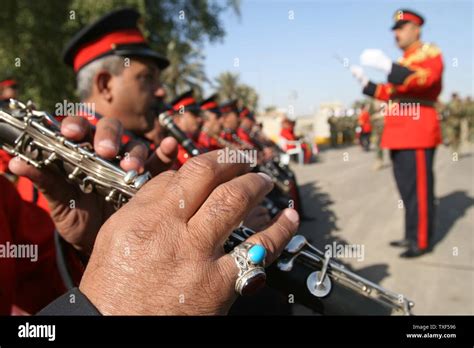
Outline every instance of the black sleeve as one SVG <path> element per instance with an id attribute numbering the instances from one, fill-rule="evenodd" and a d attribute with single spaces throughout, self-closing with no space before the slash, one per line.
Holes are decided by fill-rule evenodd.
<path id="1" fill-rule="evenodd" d="M 101 314 L 97 309 L 78 288 L 74 288 L 69 291 L 51 303 L 39 312 L 36 315 L 45 316 L 67 315 L 74 316 L 100 316 Z"/>
<path id="2" fill-rule="evenodd" d="M 363 94 L 373 97 L 374 97 L 376 91 L 377 85 L 371 81 L 369 81 L 366 86 L 365 86 L 363 90 Z"/>
<path id="3" fill-rule="evenodd" d="M 388 76 L 388 82 L 399 85 L 404 83 L 405 79 L 410 75 L 414 73 L 414 71 L 407 68 L 401 65 L 394 63 L 392 65 L 392 69 L 389 75 Z"/>

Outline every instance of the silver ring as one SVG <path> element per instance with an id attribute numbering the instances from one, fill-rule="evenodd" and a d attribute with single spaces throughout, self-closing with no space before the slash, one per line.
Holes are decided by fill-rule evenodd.
<path id="1" fill-rule="evenodd" d="M 265 261 L 266 251 L 264 247 L 260 245 L 246 242 L 244 242 L 234 248 L 230 255 L 233 257 L 239 270 L 238 277 L 235 284 L 235 291 L 241 295 L 251 295 L 255 293 L 265 285 L 266 275 L 264 267 Z"/>

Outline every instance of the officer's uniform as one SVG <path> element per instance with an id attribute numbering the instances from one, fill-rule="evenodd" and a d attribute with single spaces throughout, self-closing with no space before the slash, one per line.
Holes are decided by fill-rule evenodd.
<path id="1" fill-rule="evenodd" d="M 443 63 L 440 49 L 436 45 L 416 42 L 405 51 L 403 56 L 397 63 L 393 63 L 391 72 L 388 76 L 388 83 L 382 84 L 368 83 L 363 90 L 365 94 L 384 101 L 390 101 L 394 104 L 387 111 L 381 143 L 381 147 L 390 149 L 396 182 L 404 203 L 405 211 L 405 223 L 406 239 L 411 241 L 412 247 L 416 247 L 420 250 L 426 250 L 433 232 L 434 214 L 434 192 L 433 163 L 436 146 L 441 142 L 440 124 L 434 105 L 442 89 L 442 81 Z M 424 21 L 421 16 L 411 11 L 403 11 L 403 20 L 395 18 L 394 30 L 408 20 L 422 26 Z M 411 108 L 402 108 L 411 104 Z M 413 103 L 404 105 L 400 103 Z"/>

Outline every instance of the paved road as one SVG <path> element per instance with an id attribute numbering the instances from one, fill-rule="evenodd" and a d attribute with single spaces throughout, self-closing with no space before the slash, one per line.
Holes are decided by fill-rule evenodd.
<path id="1" fill-rule="evenodd" d="M 474 314 L 474 144 L 463 147 L 463 155 L 456 161 L 449 149 L 443 146 L 438 149 L 435 161 L 437 209 L 437 220 L 434 251 L 417 259 L 405 260 L 398 257 L 401 250 L 388 246 L 389 241 L 403 237 L 403 208 L 399 208 L 399 198 L 387 152 L 385 156 L 385 165 L 381 170 L 373 171 L 375 152 L 365 153 L 357 146 L 325 151 L 320 154 L 319 163 L 303 166 L 294 166 L 301 189 L 307 215 L 315 216 L 316 220 L 302 222 L 301 231 L 321 249 L 332 242 L 364 246 L 363 260 L 344 257 L 343 262 L 350 265 L 357 273 L 387 288 L 404 295 L 415 302 L 414 313 L 418 315 L 427 314 Z M 300 308 L 296 313 L 305 314 L 305 310 Z"/>

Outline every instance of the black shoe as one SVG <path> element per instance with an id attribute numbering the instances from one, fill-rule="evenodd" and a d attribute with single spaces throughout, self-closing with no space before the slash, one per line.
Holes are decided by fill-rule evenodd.
<path id="1" fill-rule="evenodd" d="M 402 253 L 400 255 L 401 258 L 413 258 L 418 257 L 429 252 L 430 250 L 429 248 L 423 249 L 421 249 L 417 247 L 410 247 L 409 249 Z"/>
<path id="2" fill-rule="evenodd" d="M 394 247 L 409 247 L 411 244 L 410 240 L 404 239 L 403 240 L 391 241 L 389 244 Z"/>

